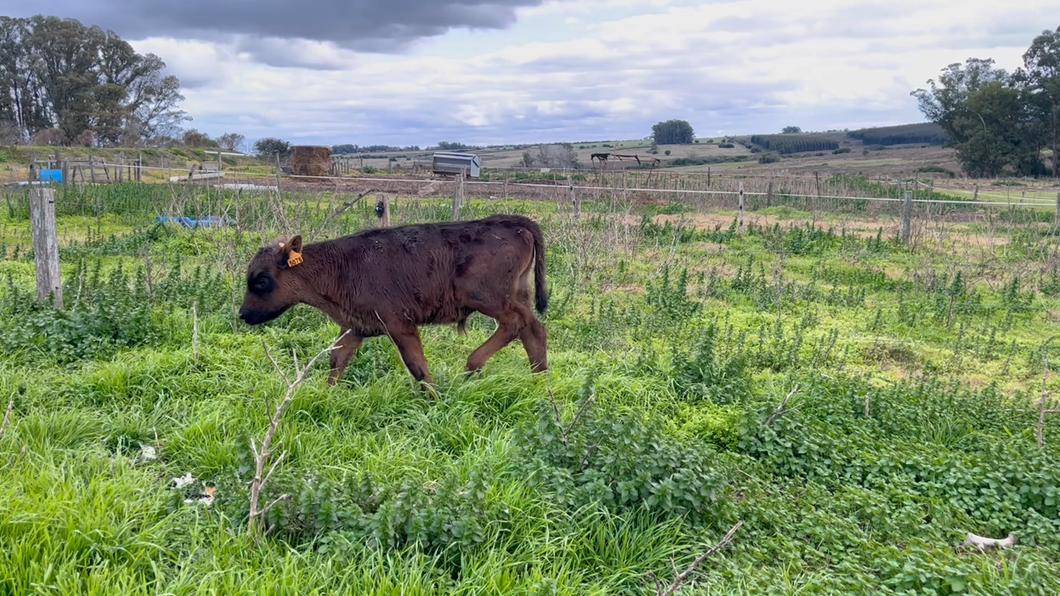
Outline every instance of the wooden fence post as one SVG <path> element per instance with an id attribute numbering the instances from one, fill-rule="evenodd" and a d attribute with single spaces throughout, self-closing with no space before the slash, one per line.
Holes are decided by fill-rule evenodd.
<path id="1" fill-rule="evenodd" d="M 143 157 L 142 152 L 138 154 L 136 176 L 136 182 L 142 182 Z"/>
<path id="2" fill-rule="evenodd" d="M 61 167 L 62 173 L 61 172 L 63 186 L 68 186 L 70 182 L 69 179 L 70 171 L 69 164 L 67 160 L 63 160 L 61 163 Z"/>
<path id="3" fill-rule="evenodd" d="M 461 167 L 461 172 L 458 179 L 455 182 L 454 194 L 452 202 L 451 220 L 456 221 L 460 219 L 464 190 L 464 183 L 465 169 Z"/>
<path id="4" fill-rule="evenodd" d="M 276 154 L 276 184 L 277 196 L 279 196 L 280 190 L 281 168 L 279 151 Z"/>
<path id="5" fill-rule="evenodd" d="M 912 201 L 913 193 L 907 190 L 904 195 L 902 214 L 902 218 L 901 239 L 904 244 L 909 244 L 911 236 Z"/>
<path id="6" fill-rule="evenodd" d="M 767 208 L 772 206 L 774 183 L 774 181 L 772 174 L 768 182 L 767 193 Z"/>
<path id="7" fill-rule="evenodd" d="M 504 177 L 503 196 L 506 201 L 508 197 L 508 172 L 506 171 L 505 170 Z"/>
<path id="8" fill-rule="evenodd" d="M 90 155 L 89 158 L 89 164 L 91 181 L 94 185 L 96 183 L 95 168 L 95 163 L 94 156 Z"/>
<path id="9" fill-rule="evenodd" d="M 742 179 L 739 183 L 738 200 L 738 233 L 743 236 L 744 230 L 744 215 L 745 209 L 744 186 Z"/>
<path id="10" fill-rule="evenodd" d="M 979 188 L 978 184 L 974 184 L 974 190 L 973 199 L 974 201 L 978 201 L 979 192 Z"/>
<path id="11" fill-rule="evenodd" d="M 1054 217 L 1054 227 L 1060 227 L 1060 192 L 1057 193 L 1056 209 L 1056 213 Z"/>
<path id="12" fill-rule="evenodd" d="M 59 263 L 57 229 L 55 215 L 55 193 L 53 189 L 32 189 L 30 195 L 31 231 L 35 262 L 37 293 L 39 300 L 46 301 L 50 293 L 54 295 L 54 303 L 57 308 L 62 308 L 62 290 Z"/>
<path id="13" fill-rule="evenodd" d="M 573 216 L 575 220 L 580 219 L 580 205 L 576 195 L 572 179 L 569 175 L 567 178 L 569 191 L 569 197 L 572 204 L 573 212 Z"/>

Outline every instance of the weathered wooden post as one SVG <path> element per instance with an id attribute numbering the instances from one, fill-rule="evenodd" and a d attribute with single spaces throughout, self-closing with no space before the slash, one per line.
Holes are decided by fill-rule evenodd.
<path id="1" fill-rule="evenodd" d="M 136 174 L 135 178 L 137 183 L 142 182 L 143 158 L 142 152 L 138 154 Z"/>
<path id="2" fill-rule="evenodd" d="M 774 181 L 772 174 L 768 182 L 767 193 L 767 208 L 771 207 L 772 205 Z"/>
<path id="3" fill-rule="evenodd" d="M 572 179 L 569 175 L 567 178 L 568 183 L 569 195 L 570 200 L 572 204 L 573 212 L 573 216 L 575 220 L 580 219 L 580 205 L 577 198 L 572 180 Z"/>
<path id="4" fill-rule="evenodd" d="M 744 185 L 742 179 L 739 183 L 738 198 L 738 233 L 743 236 L 744 230 L 744 216 L 745 208 Z"/>
<path id="5" fill-rule="evenodd" d="M 505 200 L 508 198 L 508 172 L 506 171 L 505 170 L 504 177 L 503 196 Z"/>
<path id="6" fill-rule="evenodd" d="M 67 160 L 63 160 L 61 163 L 61 167 L 62 173 L 61 172 L 63 186 L 68 186 L 70 182 L 69 180 L 70 172 L 69 164 Z"/>
<path id="7" fill-rule="evenodd" d="M 57 308 L 62 308 L 62 292 L 59 262 L 57 230 L 55 215 L 55 194 L 53 189 L 32 189 L 30 195 L 31 231 L 35 262 L 37 293 L 39 301 L 47 301 L 49 294 L 54 295 L 54 303 Z"/>
<path id="8" fill-rule="evenodd" d="M 276 184 L 277 196 L 279 196 L 280 190 L 281 169 L 280 162 L 280 156 L 278 151 L 276 154 L 276 175 L 275 173 L 276 180 Z"/>
<path id="9" fill-rule="evenodd" d="M 1054 226 L 1060 228 L 1060 192 L 1057 193 L 1056 209 L 1056 213 L 1054 217 Z"/>
<path id="10" fill-rule="evenodd" d="M 902 214 L 902 218 L 901 239 L 904 244 L 909 245 L 911 234 L 912 199 L 913 195 L 912 191 L 906 190 L 904 196 Z"/>
<path id="11" fill-rule="evenodd" d="M 94 184 L 96 183 L 95 168 L 95 163 L 94 156 L 90 155 L 89 158 L 90 178 L 92 183 Z"/>
<path id="12" fill-rule="evenodd" d="M 451 220 L 456 221 L 460 219 L 464 190 L 464 179 L 466 168 L 461 168 L 458 180 L 455 181 L 454 197 L 453 198 L 452 205 Z"/>
<path id="13" fill-rule="evenodd" d="M 978 201 L 979 192 L 979 188 L 978 184 L 974 184 L 974 189 L 973 200 Z"/>
<path id="14" fill-rule="evenodd" d="M 222 155 L 222 153 L 220 149 L 218 149 L 217 156 L 217 166 L 218 172 L 221 172 L 223 168 Z"/>
<path id="15" fill-rule="evenodd" d="M 29 175 L 28 180 L 31 182 L 38 180 L 38 166 L 36 160 L 35 153 L 31 153 L 31 159 L 29 169 Z"/>

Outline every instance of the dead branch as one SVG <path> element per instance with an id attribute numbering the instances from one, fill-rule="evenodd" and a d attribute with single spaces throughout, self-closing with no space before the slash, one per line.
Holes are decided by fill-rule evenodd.
<path id="1" fill-rule="evenodd" d="M 293 381 L 286 375 L 263 342 L 266 355 L 273 364 L 286 387 L 286 392 L 283 399 L 275 409 L 271 417 L 270 424 L 259 448 L 252 439 L 250 445 L 255 462 L 255 474 L 250 486 L 250 511 L 248 521 L 248 531 L 256 537 L 260 531 L 261 521 L 271 508 L 280 502 L 288 499 L 289 495 L 282 495 L 262 509 L 259 509 L 261 491 L 286 454 L 282 453 L 272 464 L 267 473 L 265 473 L 265 466 L 272 454 L 271 448 L 273 439 L 284 411 L 293 399 L 298 388 L 304 381 L 308 373 L 319 358 L 335 350 L 342 339 L 347 335 L 348 331 L 341 335 L 328 347 L 318 353 L 304 367 L 298 368 L 296 359 L 296 375 Z M 268 413 L 268 403 L 265 409 Z"/>
<path id="2" fill-rule="evenodd" d="M 580 418 L 587 408 L 592 404 L 595 399 L 596 395 L 594 390 L 590 390 L 590 395 L 576 413 L 571 423 L 564 433 L 564 440 L 569 436 L 570 432 L 574 429 Z"/>
<path id="3" fill-rule="evenodd" d="M 664 590 L 663 585 L 652 575 L 656 585 L 656 592 L 657 596 L 671 596 L 681 589 L 683 583 L 695 570 L 702 562 L 723 548 L 731 542 L 735 534 L 742 526 L 745 523 L 741 520 L 737 524 L 733 526 L 719 543 L 696 558 L 686 570 L 677 575 L 672 583 Z"/>
<path id="4" fill-rule="evenodd" d="M 334 212 L 328 219 L 329 221 L 340 216 L 347 210 L 355 205 L 362 199 L 369 194 L 376 192 L 374 189 L 367 189 L 353 199 L 342 204 L 339 209 Z"/>
<path id="5" fill-rule="evenodd" d="M 193 334 L 192 339 L 193 359 L 196 363 L 199 359 L 199 341 L 198 326 L 197 307 L 197 303 L 193 303 L 191 311 L 193 319 Z"/>
<path id="6" fill-rule="evenodd" d="M 13 410 L 14 402 L 13 397 L 9 402 L 9 403 L 4 416 L 2 426 L 0 426 L 0 439 L 2 439 L 10 423 L 10 418 Z"/>
<path id="7" fill-rule="evenodd" d="M 791 397 L 798 391 L 800 385 L 796 384 L 792 390 L 785 398 L 776 410 L 763 424 L 763 426 L 771 427 L 776 418 L 785 411 L 786 406 Z"/>
<path id="8" fill-rule="evenodd" d="M 560 430 L 560 440 L 565 447 L 568 446 L 568 440 L 571 433 L 586 410 L 593 402 L 596 396 L 595 391 L 591 391 L 589 396 L 578 410 L 575 415 L 570 424 L 565 429 L 563 424 L 559 405 L 558 404 L 551 389 L 547 389 L 548 393 L 550 397 L 556 422 Z"/>
<path id="9" fill-rule="evenodd" d="M 968 532 L 963 546 L 976 548 L 981 551 L 996 549 L 1006 549 L 1010 548 L 1016 544 L 1016 539 L 1015 535 L 1011 533 L 1004 539 L 995 539 L 979 536 Z"/>
<path id="10" fill-rule="evenodd" d="M 1044 369 L 1041 398 L 1039 405 L 1039 416 L 1037 430 L 1037 444 L 1040 449 L 1044 447 L 1044 429 L 1045 417 L 1047 413 L 1045 406 L 1047 395 L 1047 384 L 1049 373 L 1049 363 L 1047 358 L 1044 362 Z"/>

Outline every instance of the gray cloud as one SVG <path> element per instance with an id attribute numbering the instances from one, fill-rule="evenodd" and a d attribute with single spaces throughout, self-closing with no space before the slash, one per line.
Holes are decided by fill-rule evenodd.
<path id="1" fill-rule="evenodd" d="M 113 30 L 126 39 L 142 39 L 153 36 L 200 39 L 211 41 L 228 41 L 238 36 L 284 39 L 299 39 L 330 42 L 347 49 L 383 53 L 400 51 L 418 39 L 440 35 L 454 29 L 503 29 L 516 22 L 516 8 L 541 4 L 542 0 L 303 0 L 261 0 L 251 3 L 235 0 L 188 0 L 181 2 L 130 0 L 57 0 L 44 6 L 19 0 L 0 0 L 0 12 L 17 16 L 27 16 L 41 12 L 72 18 Z M 275 52 L 264 51 L 257 57 L 276 58 Z M 288 58 L 278 61 L 301 65 L 298 61 Z"/>

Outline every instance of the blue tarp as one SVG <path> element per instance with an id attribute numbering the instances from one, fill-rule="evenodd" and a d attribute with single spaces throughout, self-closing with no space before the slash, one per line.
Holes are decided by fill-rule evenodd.
<path id="1" fill-rule="evenodd" d="M 39 180 L 42 182 L 62 182 L 62 170 L 56 169 L 43 169 L 39 171 Z"/>
<path id="2" fill-rule="evenodd" d="M 161 217 L 156 217 L 156 221 L 163 223 L 173 222 L 189 228 L 197 227 L 213 227 L 225 225 L 228 221 L 221 218 L 211 217 L 196 220 L 189 217 Z"/>

